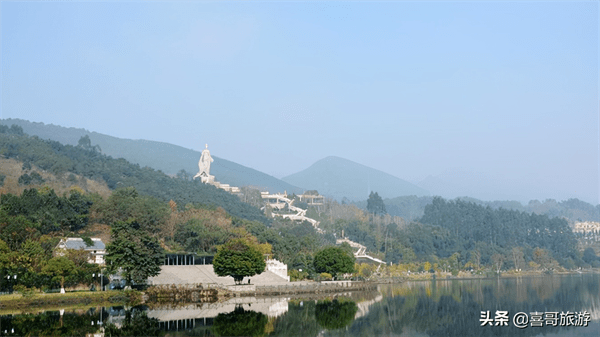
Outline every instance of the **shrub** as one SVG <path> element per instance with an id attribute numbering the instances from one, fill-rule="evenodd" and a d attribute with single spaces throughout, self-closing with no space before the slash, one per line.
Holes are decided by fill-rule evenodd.
<path id="1" fill-rule="evenodd" d="M 324 272 L 320 274 L 321 279 L 326 280 L 332 280 L 333 276 L 330 274 L 326 272 Z"/>

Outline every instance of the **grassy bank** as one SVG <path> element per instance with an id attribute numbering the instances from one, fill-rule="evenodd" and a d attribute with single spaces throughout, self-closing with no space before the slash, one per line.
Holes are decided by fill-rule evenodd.
<path id="1" fill-rule="evenodd" d="M 3 311 L 26 311 L 43 308 L 66 306 L 70 307 L 79 305 L 86 306 L 92 305 L 103 306 L 113 306 L 119 304 L 135 304 L 141 301 L 141 293 L 136 291 L 113 291 L 95 292 L 83 291 L 81 292 L 71 292 L 63 294 L 55 293 L 50 294 L 40 293 L 36 293 L 26 296 L 20 294 L 0 295 L 0 313 Z"/>

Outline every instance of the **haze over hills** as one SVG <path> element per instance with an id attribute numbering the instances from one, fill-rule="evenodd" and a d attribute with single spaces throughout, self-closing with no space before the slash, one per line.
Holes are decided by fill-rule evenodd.
<path id="1" fill-rule="evenodd" d="M 197 163 L 202 153 L 175 145 L 156 141 L 123 139 L 78 128 L 70 128 L 48 124 L 31 122 L 19 119 L 1 119 L 0 123 L 9 126 L 13 124 L 21 126 L 24 132 L 30 135 L 35 135 L 42 139 L 49 139 L 70 145 L 76 145 L 82 136 L 89 135 L 92 145 L 99 145 L 103 154 L 118 158 L 123 158 L 142 167 L 147 166 L 172 175 L 177 174 L 182 168 L 193 176 L 198 170 Z M 233 186 L 253 186 L 273 192 L 302 193 L 302 189 L 254 169 L 212 155 L 214 161 L 211 166 L 211 172 L 219 182 Z"/>
<path id="2" fill-rule="evenodd" d="M 591 221 L 600 221 L 600 205 L 593 205 L 575 198 L 566 200 L 559 201 L 552 199 L 547 199 L 543 201 L 536 200 L 532 200 L 524 204 L 515 200 L 505 200 L 485 201 L 470 197 L 458 197 L 450 201 L 459 201 L 476 204 L 494 209 L 501 209 L 512 210 L 529 213 L 542 214 L 552 217 L 558 217 L 567 219 L 572 222 Z M 411 196 L 402 196 L 393 198 L 386 198 L 383 200 L 388 214 L 401 217 L 407 220 L 417 220 L 424 215 L 426 206 L 431 204 L 436 197 L 432 196 L 425 196 L 421 197 Z M 367 200 L 353 202 L 353 204 L 362 209 L 367 210 Z"/>
<path id="3" fill-rule="evenodd" d="M 430 194 L 427 190 L 386 173 L 349 160 L 333 156 L 329 156 L 316 162 L 308 168 L 297 173 L 282 178 L 282 180 L 294 185 L 303 187 L 309 189 L 317 190 L 323 195 L 339 200 L 345 197 L 350 200 L 362 200 L 366 199 L 371 191 L 377 192 L 382 198 L 391 198 L 406 195 L 426 196 Z"/>
<path id="4" fill-rule="evenodd" d="M 419 196 L 429 196 L 438 195 L 445 198 L 470 197 L 482 200 L 516 200 L 524 205 L 530 201 L 525 192 L 534 190 L 541 195 L 553 195 L 551 186 L 546 191 L 520 184 L 520 188 L 515 188 L 515 182 L 494 179 L 483 174 L 476 174 L 464 171 L 447 171 L 435 176 L 430 176 L 419 182 L 414 184 L 378 170 L 338 157 L 328 157 L 315 163 L 307 169 L 279 179 L 259 171 L 213 155 L 214 161 L 211 166 L 211 171 L 219 182 L 236 186 L 253 186 L 273 192 L 301 193 L 305 190 L 315 189 L 325 196 L 340 200 L 344 197 L 357 202 L 366 200 L 370 191 L 378 192 L 383 198 L 393 198 L 412 195 Z M 123 158 L 142 167 L 147 166 L 175 176 L 182 168 L 189 174 L 194 175 L 198 170 L 197 164 L 200 156 L 200 152 L 164 142 L 124 139 L 89 131 L 79 128 L 71 128 L 48 124 L 31 122 L 19 119 L 1 119 L 0 124 L 9 125 L 15 124 L 21 126 L 26 133 L 66 144 L 75 145 L 82 136 L 88 135 L 93 145 L 99 145 L 103 153 L 116 158 Z M 578 197 L 567 193 L 565 199 Z"/>
<path id="5" fill-rule="evenodd" d="M 419 187 L 429 190 L 433 195 L 437 195 L 447 198 L 454 198 L 467 196 L 483 200 L 517 200 L 522 203 L 526 203 L 531 199 L 530 195 L 541 195 L 544 199 L 555 194 L 555 188 L 551 186 L 545 187 L 534 186 L 531 181 L 520 182 L 512 181 L 502 177 L 489 175 L 484 173 L 472 172 L 465 170 L 453 169 L 455 170 L 447 170 L 435 176 L 429 176 L 417 183 Z M 571 198 L 578 197 L 565 192 L 561 194 Z"/>

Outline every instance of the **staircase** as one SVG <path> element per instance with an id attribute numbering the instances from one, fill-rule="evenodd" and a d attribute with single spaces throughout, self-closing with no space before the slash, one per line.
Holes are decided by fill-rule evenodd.
<path id="1" fill-rule="evenodd" d="M 207 284 L 230 285 L 236 285 L 232 277 L 221 277 L 215 274 L 213 269 L 213 265 L 187 265 L 171 266 L 165 265 L 161 267 L 161 271 L 159 275 L 148 279 L 148 285 L 176 284 Z M 248 284 L 249 279 L 251 284 L 270 285 L 286 284 L 290 280 L 266 269 L 263 273 L 249 277 L 245 277 L 242 281 L 243 284 Z"/>

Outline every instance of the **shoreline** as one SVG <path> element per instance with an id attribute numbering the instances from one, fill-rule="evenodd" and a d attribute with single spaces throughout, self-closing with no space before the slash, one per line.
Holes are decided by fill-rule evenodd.
<path id="1" fill-rule="evenodd" d="M 76 292 L 68 292 L 64 294 L 55 293 L 49 294 L 41 293 L 37 293 L 30 296 L 25 296 L 18 294 L 0 295 L 0 314 L 9 311 L 13 312 L 18 311 L 29 312 L 29 310 L 48 310 L 48 308 L 63 307 L 67 306 L 72 307 L 107 306 L 121 305 L 135 302 L 141 300 L 141 292 L 128 292 L 113 290 L 109 291 L 97 292 L 84 291 Z"/>
<path id="2" fill-rule="evenodd" d="M 308 296 L 318 296 L 343 292 L 352 292 L 371 291 L 384 284 L 400 284 L 412 281 L 440 281 L 463 280 L 481 280 L 485 279 L 552 276 L 567 275 L 600 274 L 600 270 L 591 269 L 574 272 L 555 272 L 548 274 L 540 271 L 516 272 L 501 273 L 497 276 L 476 275 L 460 274 L 456 276 L 447 275 L 434 277 L 430 274 L 420 274 L 397 277 L 381 278 L 364 282 L 355 282 L 343 281 L 323 283 L 319 282 L 291 282 L 286 285 L 265 287 L 258 286 L 248 291 L 243 289 L 235 290 L 217 287 L 212 289 L 218 290 L 214 299 L 211 303 L 218 303 L 236 297 L 263 297 L 292 296 L 297 297 Z M 71 292 L 64 294 L 45 294 L 39 293 L 24 297 L 20 294 L 0 295 L 0 315 L 18 312 L 27 312 L 27 313 L 68 308 L 86 308 L 92 306 L 136 305 L 155 302 L 155 300 L 150 300 L 147 292 L 131 290 L 127 291 L 117 290 L 91 292 L 87 291 Z M 160 298 L 158 302 L 179 302 L 184 298 L 178 299 L 174 296 L 167 295 Z M 194 292 L 194 287 L 188 289 Z"/>

